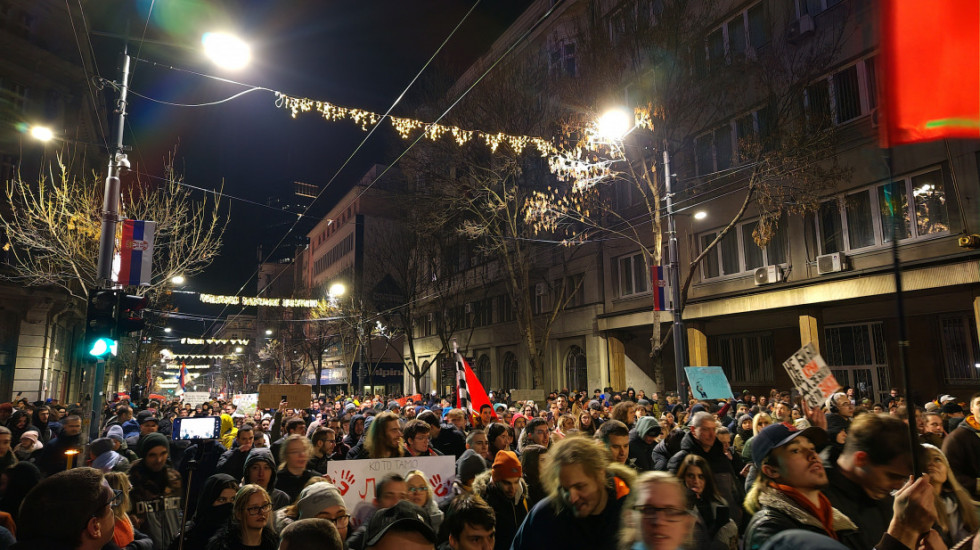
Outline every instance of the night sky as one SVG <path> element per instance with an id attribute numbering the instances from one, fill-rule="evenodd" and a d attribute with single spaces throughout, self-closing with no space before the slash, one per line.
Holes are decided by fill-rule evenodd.
<path id="1" fill-rule="evenodd" d="M 265 87 L 291 94 L 384 113 L 473 4 L 463 0 L 270 1 L 266 0 L 107 0 L 86 3 L 86 15 L 93 31 L 123 34 L 143 39 L 130 41 L 130 53 L 148 60 Z M 292 120 L 287 111 L 276 108 L 273 93 L 255 92 L 220 105 L 205 107 L 173 107 L 132 97 L 125 140 L 134 166 L 149 180 L 162 175 L 163 158 L 176 146 L 176 166 L 189 185 L 216 190 L 224 180 L 224 193 L 246 200 L 223 199 L 231 217 L 220 259 L 188 285 L 195 291 L 232 294 L 244 285 L 243 295 L 255 294 L 256 246 L 260 238 L 278 240 L 283 234 L 270 235 L 262 225 L 278 217 L 275 211 L 246 201 L 264 204 L 269 197 L 289 198 L 294 180 L 325 186 L 367 133 L 348 122 L 327 122 L 311 114 Z M 532 0 L 483 0 L 426 73 L 425 82 L 448 82 L 486 49 Z M 246 89 L 148 63 L 135 63 L 131 90 L 155 99 L 184 104 L 210 103 Z M 320 216 L 373 164 L 390 162 L 396 147 L 405 145 L 385 123 L 320 198 L 313 211 Z M 253 62 L 238 72 L 218 70 L 193 49 L 156 45 L 154 40 L 197 47 L 202 32 L 222 27 L 238 33 L 252 45 Z M 122 39 L 93 36 L 100 74 L 117 79 L 115 57 L 122 47 Z M 409 115 L 410 100 L 393 114 Z"/>

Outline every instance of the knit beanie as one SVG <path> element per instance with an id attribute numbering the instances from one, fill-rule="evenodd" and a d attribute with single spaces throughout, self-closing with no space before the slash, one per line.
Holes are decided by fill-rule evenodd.
<path id="1" fill-rule="evenodd" d="M 165 446 L 169 452 L 169 442 L 166 436 L 156 431 L 145 436 L 140 443 L 139 448 L 141 457 L 145 457 L 149 452 L 152 449 L 159 446 Z"/>
<path id="2" fill-rule="evenodd" d="M 121 443 L 125 441 L 124 433 L 122 426 L 117 424 L 109 427 L 107 431 L 107 437 L 118 441 Z"/>
<path id="3" fill-rule="evenodd" d="M 486 461 L 472 449 L 467 449 L 456 462 L 456 466 L 457 478 L 461 483 L 465 484 L 487 469 Z"/>
<path id="4" fill-rule="evenodd" d="M 21 435 L 21 439 L 28 439 L 32 441 L 32 443 L 36 443 L 38 441 L 39 433 L 35 430 L 27 430 Z"/>
<path id="5" fill-rule="evenodd" d="M 91 454 L 97 457 L 109 451 L 113 450 L 113 442 L 107 437 L 103 438 L 97 438 L 90 443 L 90 450 Z"/>
<path id="6" fill-rule="evenodd" d="M 298 519 L 314 518 L 320 512 L 326 508 L 337 505 L 346 507 L 343 499 L 337 487 L 331 483 L 323 482 L 318 482 L 304 488 L 301 492 L 296 503 L 299 512 Z"/>
<path id="7" fill-rule="evenodd" d="M 495 458 L 492 468 L 492 480 L 497 481 L 510 478 L 522 477 L 522 466 L 516 454 L 512 451 L 498 451 Z"/>

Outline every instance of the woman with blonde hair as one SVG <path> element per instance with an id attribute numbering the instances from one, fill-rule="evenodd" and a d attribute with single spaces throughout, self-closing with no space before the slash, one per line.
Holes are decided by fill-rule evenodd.
<path id="1" fill-rule="evenodd" d="M 425 474 L 419 470 L 412 470 L 406 475 L 405 479 L 407 484 L 408 500 L 412 502 L 424 510 L 429 514 L 431 525 L 434 531 L 438 532 L 444 518 L 444 513 L 439 508 L 434 496 L 433 490 L 426 478 Z"/>
<path id="2" fill-rule="evenodd" d="M 272 501 L 265 489 L 256 484 L 247 484 L 239 489 L 234 499 L 231 519 L 209 541 L 207 550 L 276 550 L 278 546 L 278 538 L 270 526 L 272 510 Z"/>
<path id="3" fill-rule="evenodd" d="M 127 475 L 121 472 L 112 471 L 105 473 L 105 478 L 114 491 L 120 491 L 118 505 L 113 508 L 114 520 L 113 543 L 121 549 L 142 549 L 152 547 L 152 540 L 146 535 L 135 530 L 127 512 L 131 505 L 129 494 L 132 486 Z"/>
<path id="4" fill-rule="evenodd" d="M 552 434 L 552 442 L 555 443 L 563 439 L 571 433 L 575 428 L 576 422 L 574 417 L 569 414 L 565 414 L 558 418 L 556 430 Z"/>
<path id="5" fill-rule="evenodd" d="M 930 476 L 930 482 L 935 495 L 938 531 L 949 548 L 977 532 L 980 527 L 980 519 L 978 519 L 978 503 L 974 501 L 952 473 L 948 460 L 939 448 L 929 444 L 923 444 L 926 450 L 925 470 Z"/>
<path id="6" fill-rule="evenodd" d="M 286 438 L 280 448 L 279 464 L 275 487 L 285 492 L 289 497 L 291 502 L 296 500 L 300 492 L 306 485 L 310 478 L 322 475 L 322 473 L 309 469 L 308 464 L 313 454 L 312 441 L 304 435 L 292 434 Z"/>

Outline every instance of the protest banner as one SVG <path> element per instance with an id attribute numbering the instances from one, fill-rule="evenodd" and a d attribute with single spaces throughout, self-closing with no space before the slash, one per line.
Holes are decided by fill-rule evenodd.
<path id="1" fill-rule="evenodd" d="M 256 411 L 258 400 L 258 393 L 251 393 L 249 394 L 235 394 L 232 401 L 237 407 L 237 412 L 241 413 L 247 416 L 251 415 Z"/>
<path id="2" fill-rule="evenodd" d="M 823 404 L 830 395 L 837 391 L 840 387 L 825 361 L 817 352 L 812 343 L 808 343 L 789 358 L 783 364 L 793 383 L 796 388 L 804 398 L 810 407 L 817 407 Z"/>
<path id="3" fill-rule="evenodd" d="M 182 398 L 182 402 L 191 406 L 192 408 L 207 402 L 210 400 L 210 392 L 185 392 Z"/>
<path id="4" fill-rule="evenodd" d="M 451 493 L 455 474 L 455 456 L 426 456 L 424 457 L 404 457 L 400 458 L 329 461 L 327 473 L 340 491 L 355 528 L 366 520 L 374 509 L 372 502 L 375 497 L 376 484 L 388 473 L 397 473 L 404 477 L 410 470 L 419 470 L 423 472 L 433 489 L 434 497 L 437 501 L 443 499 Z"/>
<path id="5" fill-rule="evenodd" d="M 258 387 L 258 408 L 265 409 L 277 409 L 284 395 L 291 408 L 298 409 L 304 409 L 310 407 L 312 392 L 312 386 L 307 384 L 260 384 Z"/>
<path id="6" fill-rule="evenodd" d="M 695 399 L 731 399 L 733 395 L 729 382 L 722 367 L 714 366 L 707 367 L 685 367 L 685 372 L 687 376 L 689 384 Z"/>

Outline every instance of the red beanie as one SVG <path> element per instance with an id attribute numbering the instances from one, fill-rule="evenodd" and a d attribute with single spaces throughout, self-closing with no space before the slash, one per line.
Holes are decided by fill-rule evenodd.
<path id="1" fill-rule="evenodd" d="M 512 451 L 499 451 L 496 455 L 492 468 L 492 479 L 496 481 L 517 477 L 522 477 L 522 466 L 516 454 Z"/>

